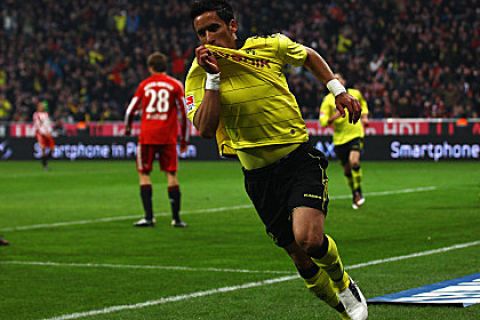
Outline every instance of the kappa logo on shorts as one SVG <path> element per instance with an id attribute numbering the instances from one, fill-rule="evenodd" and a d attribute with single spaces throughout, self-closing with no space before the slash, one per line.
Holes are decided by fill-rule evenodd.
<path id="1" fill-rule="evenodd" d="M 195 106 L 194 100 L 194 96 L 192 95 L 190 95 L 186 97 L 185 100 L 187 108 L 187 112 L 190 112 Z"/>
<path id="2" fill-rule="evenodd" d="M 305 193 L 307 194 L 302 195 L 306 198 L 309 198 L 322 199 L 322 196 L 311 194 Z"/>

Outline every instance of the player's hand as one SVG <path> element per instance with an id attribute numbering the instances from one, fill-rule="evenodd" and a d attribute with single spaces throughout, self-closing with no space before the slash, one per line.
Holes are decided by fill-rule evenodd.
<path id="1" fill-rule="evenodd" d="M 180 144 L 180 153 L 182 153 L 186 152 L 188 147 L 188 143 L 185 141 L 181 141 Z"/>
<path id="2" fill-rule="evenodd" d="M 337 110 L 335 114 L 328 119 L 328 123 L 329 125 L 331 124 L 337 119 L 343 116 L 342 115 L 340 112 L 340 111 Z"/>
<path id="3" fill-rule="evenodd" d="M 335 97 L 335 103 L 337 109 L 344 118 L 345 116 L 345 107 L 348 111 L 349 115 L 349 119 L 348 119 L 350 123 L 357 123 L 360 118 L 361 114 L 361 106 L 358 100 L 349 94 L 345 92 Z"/>
<path id="4" fill-rule="evenodd" d="M 131 128 L 130 126 L 126 126 L 125 129 L 125 136 L 130 136 L 131 134 Z"/>
<path id="5" fill-rule="evenodd" d="M 369 121 L 366 115 L 363 115 L 361 118 L 362 125 L 366 128 L 369 127 Z"/>
<path id="6" fill-rule="evenodd" d="M 201 67 L 205 69 L 205 71 L 212 74 L 216 74 L 220 72 L 220 68 L 219 68 L 217 59 L 214 56 L 205 46 L 201 45 L 195 49 L 195 53 L 197 61 Z"/>

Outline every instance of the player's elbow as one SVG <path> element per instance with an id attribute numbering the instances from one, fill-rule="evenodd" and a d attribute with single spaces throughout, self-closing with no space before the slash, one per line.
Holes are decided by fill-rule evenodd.
<path id="1" fill-rule="evenodd" d="M 207 139 L 211 139 L 215 137 L 215 130 L 211 130 L 205 129 L 203 130 L 199 130 L 199 133 L 201 137 Z"/>
<path id="2" fill-rule="evenodd" d="M 218 126 L 218 122 L 210 121 L 205 121 L 208 119 L 204 119 L 199 115 L 194 118 L 194 125 L 198 131 L 199 134 L 202 138 L 211 139 L 215 137 L 217 128 Z"/>

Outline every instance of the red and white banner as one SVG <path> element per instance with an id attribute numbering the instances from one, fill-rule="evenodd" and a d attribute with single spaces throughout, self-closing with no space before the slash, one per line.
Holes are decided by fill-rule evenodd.
<path id="1" fill-rule="evenodd" d="M 468 121 L 464 119 L 456 120 L 432 119 L 387 119 L 383 120 L 370 120 L 365 135 L 372 136 L 452 136 L 460 132 L 472 135 L 480 135 L 480 120 L 477 119 Z M 61 135 L 70 136 L 87 135 L 91 137 L 122 137 L 125 129 L 123 121 L 102 123 L 98 122 L 92 122 L 87 125 L 83 123 L 63 124 L 61 128 L 56 129 Z M 32 123 L 27 123 L 13 122 L 9 124 L 9 136 L 18 138 L 25 137 L 35 137 L 35 131 Z M 314 120 L 307 120 L 306 124 L 310 136 L 331 136 L 334 130 L 330 127 L 321 127 L 319 122 Z M 134 136 L 138 135 L 140 128 L 139 123 L 133 123 L 132 134 Z M 198 136 L 198 132 L 190 123 L 190 127 L 191 136 Z"/>

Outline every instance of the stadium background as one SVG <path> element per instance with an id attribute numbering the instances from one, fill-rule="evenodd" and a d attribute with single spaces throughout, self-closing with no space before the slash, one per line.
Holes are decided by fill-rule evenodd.
<path id="1" fill-rule="evenodd" d="M 239 9 L 240 36 L 280 32 L 319 51 L 335 70 L 343 73 L 351 86 L 360 89 L 368 103 L 373 126 L 366 135 L 387 136 L 370 140 L 379 142 L 367 144 L 366 159 L 394 159 L 391 144 L 401 138 L 408 151 L 402 159 L 437 158 L 425 151 L 423 156 L 409 150 L 431 144 L 446 144 L 458 149 L 443 148 L 444 158 L 478 159 L 478 148 L 480 97 L 479 53 L 480 49 L 480 9 L 472 10 L 478 1 L 349 1 L 345 2 L 303 1 L 241 1 L 233 3 Z M 132 139 L 122 139 L 123 125 L 111 121 L 122 121 L 125 108 L 137 85 L 147 74 L 144 60 L 151 51 L 160 50 L 170 57 L 169 72 L 182 81 L 193 57 L 193 49 L 197 43 L 189 19 L 189 1 L 174 0 L 152 1 L 7 1 L 0 4 L 0 157 L 4 159 L 34 159 L 33 144 L 15 138 L 32 138 L 35 134 L 29 124 L 37 101 L 45 101 L 54 120 L 59 143 L 84 148 L 108 144 L 110 149 L 119 144 L 125 147 Z M 320 102 L 326 93 L 324 86 L 303 68 L 289 68 L 287 72 L 290 86 L 306 119 L 315 143 L 328 144 L 330 131 L 319 129 L 317 122 Z M 213 146 L 194 137 L 188 158 L 216 159 Z M 109 156 L 74 156 L 78 158 L 112 159 L 117 158 L 111 150 Z M 430 124 L 410 118 L 428 119 Z M 410 122 L 391 119 L 409 118 Z M 115 139 L 97 139 L 108 135 Z M 463 152 L 457 148 L 473 150 Z M 383 149 L 376 146 L 391 146 Z M 404 135 L 413 136 L 405 140 Z"/>
<path id="2" fill-rule="evenodd" d="M 46 101 L 56 125 L 57 159 L 130 159 L 134 156 L 135 138 L 123 138 L 123 113 L 137 83 L 147 75 L 144 62 L 150 52 L 158 49 L 169 55 L 172 63 L 168 72 L 181 79 L 185 76 L 196 43 L 189 18 L 188 1 L 1 0 L 0 5 L 0 159 L 0 188 L 0 232 L 12 245 L 0 248 L 0 319 L 68 319 L 88 317 L 94 319 L 332 319 L 336 315 L 308 293 L 299 279 L 271 286 L 268 281 L 296 273 L 282 251 L 274 249 L 245 194 L 238 163 L 231 161 L 181 161 L 179 173 L 184 199 L 182 211 L 190 227 L 180 232 L 169 227 L 169 211 L 164 178 L 154 171 L 156 226 L 153 230 L 134 230 L 130 224 L 141 215 L 134 161 L 52 161 L 50 172 L 41 171 L 31 121 L 36 101 Z M 368 99 L 372 121 L 367 131 L 366 161 L 362 163 L 367 204 L 358 212 L 350 210 L 351 198 L 336 160 L 329 167 L 331 203 L 327 229 L 337 240 L 346 264 L 368 297 L 404 290 L 478 272 L 480 185 L 479 167 L 480 107 L 480 7 L 477 0 L 455 1 L 259 1 L 240 0 L 233 2 L 240 14 L 241 34 L 281 32 L 316 49 Z M 301 68 L 286 69 L 292 91 L 296 94 L 314 143 L 331 157 L 331 129 L 320 128 L 316 119 L 326 89 Z M 478 320 L 480 308 L 370 306 L 371 319 Z M 194 136 L 186 157 L 218 160 L 214 143 Z M 428 159 L 432 161 L 378 161 L 374 160 Z"/>

